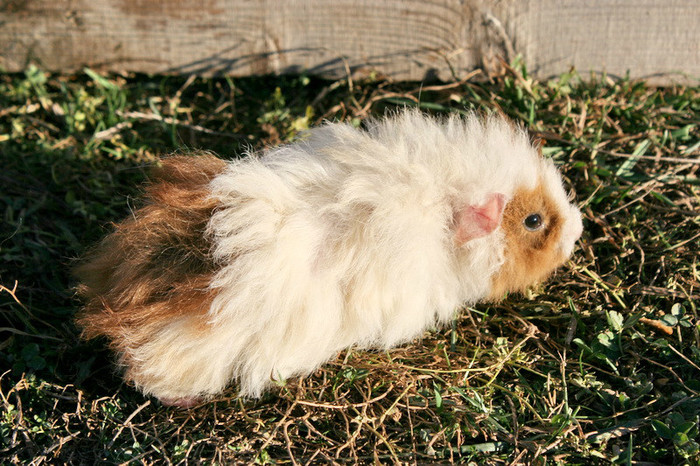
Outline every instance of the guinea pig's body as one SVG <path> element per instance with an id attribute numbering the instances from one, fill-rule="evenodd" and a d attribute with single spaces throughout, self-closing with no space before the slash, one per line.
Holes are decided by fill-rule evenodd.
<path id="1" fill-rule="evenodd" d="M 273 382 L 307 374 L 348 346 L 388 348 L 419 336 L 428 328 L 450 320 L 462 304 L 497 298 L 543 279 L 568 258 L 581 231 L 580 213 L 569 204 L 556 169 L 533 148 L 525 132 L 498 117 L 433 119 L 416 112 L 408 111 L 372 124 L 366 132 L 343 124 L 331 124 L 312 130 L 298 142 L 228 163 L 209 155 L 165 158 L 147 190 L 147 204 L 122 223 L 91 253 L 77 271 L 87 305 L 79 320 L 88 337 L 107 335 L 126 368 L 126 378 L 167 403 L 185 405 L 220 392 L 233 379 L 244 396 L 258 396 Z"/>

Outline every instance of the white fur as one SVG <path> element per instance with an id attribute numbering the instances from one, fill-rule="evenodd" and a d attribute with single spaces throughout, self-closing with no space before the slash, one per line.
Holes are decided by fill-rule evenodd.
<path id="1" fill-rule="evenodd" d="M 208 226 L 216 261 L 222 266 L 210 286 L 216 296 L 208 312 L 209 328 L 202 332 L 186 316 L 170 324 L 133 355 L 144 362 L 138 373 L 157 382 L 141 388 L 161 398 L 179 398 L 219 393 L 232 379 L 238 382 L 241 395 L 258 396 L 274 381 L 307 374 L 348 346 L 388 348 L 418 337 L 427 329 L 450 320 L 460 305 L 477 302 L 488 294 L 490 279 L 503 261 L 503 234 L 500 230 L 457 247 L 452 229 L 455 208 L 482 203 L 490 193 L 503 193 L 509 199 L 519 187 L 533 188 L 542 176 L 563 212 L 579 215 L 568 203 L 553 163 L 540 158 L 525 132 L 494 116 L 483 119 L 472 116 L 439 121 L 408 110 L 392 118 L 373 122 L 365 132 L 344 124 L 329 124 L 311 131 L 298 142 L 230 163 L 226 171 L 211 181 L 211 193 L 220 203 Z M 562 250 L 569 254 L 580 231 L 574 224 L 562 240 Z"/>

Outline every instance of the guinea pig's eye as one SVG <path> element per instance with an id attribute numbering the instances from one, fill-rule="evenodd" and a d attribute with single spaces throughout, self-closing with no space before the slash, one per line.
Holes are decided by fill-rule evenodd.
<path id="1" fill-rule="evenodd" d="M 543 225 L 543 220 L 541 215 L 537 213 L 533 213 L 524 218 L 523 224 L 527 230 L 533 232 L 539 230 Z"/>

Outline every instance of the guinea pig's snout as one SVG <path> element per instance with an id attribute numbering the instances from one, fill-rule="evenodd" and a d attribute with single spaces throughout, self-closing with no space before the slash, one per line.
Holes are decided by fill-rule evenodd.
<path id="1" fill-rule="evenodd" d="M 576 242 L 581 236 L 583 229 L 581 213 L 577 207 L 573 205 L 570 205 L 570 211 L 563 231 L 560 245 L 562 252 L 565 257 L 569 257 L 573 251 Z"/>

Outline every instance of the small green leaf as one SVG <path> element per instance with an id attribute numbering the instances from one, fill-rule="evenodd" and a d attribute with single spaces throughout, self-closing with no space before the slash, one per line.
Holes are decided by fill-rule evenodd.
<path id="1" fill-rule="evenodd" d="M 676 432 L 673 438 L 674 443 L 675 443 L 682 446 L 683 445 L 689 442 L 690 439 L 689 439 L 688 435 L 682 432 Z"/>
<path id="2" fill-rule="evenodd" d="M 666 439 L 671 439 L 673 436 L 673 431 L 662 422 L 658 420 L 652 420 L 651 424 L 653 429 L 659 437 Z"/>
<path id="3" fill-rule="evenodd" d="M 655 340 L 652 344 L 660 348 L 667 348 L 669 345 L 668 341 L 666 339 L 662 338 Z"/>
<path id="4" fill-rule="evenodd" d="M 671 314 L 674 316 L 679 317 L 683 315 L 685 310 L 684 309 L 681 303 L 676 303 L 672 306 L 671 310 Z"/>
<path id="5" fill-rule="evenodd" d="M 27 361 L 36 357 L 39 355 L 39 346 L 35 343 L 31 343 L 22 348 L 21 354 L 23 358 Z"/>
<path id="6" fill-rule="evenodd" d="M 603 346 L 607 348 L 611 347 L 613 343 L 614 337 L 611 333 L 607 332 L 604 332 L 597 335 L 597 341 Z"/>
<path id="7" fill-rule="evenodd" d="M 690 132 L 694 129 L 696 125 L 690 124 L 684 126 L 681 128 L 671 131 L 671 134 L 673 138 L 683 141 L 690 139 Z"/>
<path id="8" fill-rule="evenodd" d="M 441 409 L 443 405 L 443 403 L 442 396 L 441 396 L 437 387 L 435 387 L 434 390 L 436 407 L 437 409 Z"/>
<path id="9" fill-rule="evenodd" d="M 32 369 L 36 370 L 40 370 L 45 368 L 46 367 L 46 363 L 45 359 L 39 356 L 37 356 L 27 360 L 27 366 Z"/>
<path id="10" fill-rule="evenodd" d="M 675 316 L 671 315 L 666 315 L 661 318 L 662 322 L 671 327 L 677 325 L 678 321 L 678 320 Z"/>
<path id="11" fill-rule="evenodd" d="M 624 318 L 619 312 L 615 311 L 611 311 L 606 313 L 607 320 L 610 327 L 613 331 L 618 332 L 622 331 Z"/>

